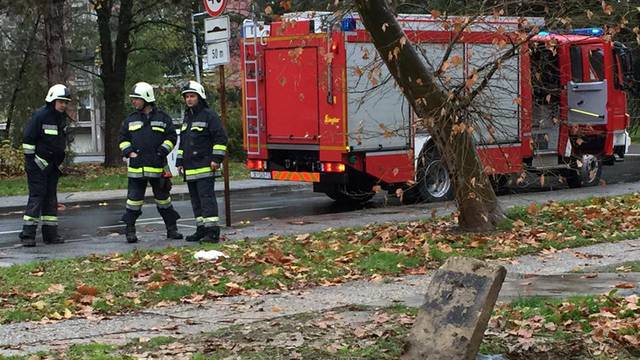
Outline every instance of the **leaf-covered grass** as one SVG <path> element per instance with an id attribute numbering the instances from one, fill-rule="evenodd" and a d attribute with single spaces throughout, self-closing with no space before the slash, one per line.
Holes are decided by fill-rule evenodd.
<path id="1" fill-rule="evenodd" d="M 509 219 L 498 232 L 480 234 L 460 233 L 455 226 L 455 219 L 447 218 L 408 223 L 372 225 L 360 228 L 332 229 L 316 233 L 190 247 L 97 256 L 19 265 L 0 269 L 0 323 L 30 320 L 99 316 L 134 311 L 154 306 L 181 303 L 198 303 L 224 296 L 301 288 L 363 279 L 406 274 L 422 274 L 441 265 L 448 257 L 460 255 L 484 259 L 494 259 L 578 246 L 640 237 L 640 194 L 601 199 L 595 198 L 584 201 L 535 205 L 509 210 Z M 193 254 L 200 249 L 216 249 L 229 256 L 216 262 L 195 260 Z"/>
<path id="2" fill-rule="evenodd" d="M 70 192 L 93 191 L 121 189 L 126 189 L 128 182 L 125 167 L 110 168 L 106 168 L 96 165 L 76 165 L 66 170 L 68 174 L 60 178 L 58 188 L 58 192 Z M 28 190 L 26 176 L 16 177 L 0 178 L 0 196 L 10 196 L 27 194 Z M 242 162 L 229 161 L 229 175 L 231 180 L 244 180 L 249 178 L 249 172 Z M 174 177 L 172 180 L 174 184 L 180 184 L 184 183 L 181 177 Z"/>
<path id="3" fill-rule="evenodd" d="M 618 296 L 615 290 L 606 295 L 590 296 L 579 296 L 566 299 L 526 298 L 497 306 L 489 325 L 489 333 L 502 334 L 499 341 L 484 341 L 493 346 L 505 347 L 510 340 L 517 340 L 516 350 L 544 352 L 548 342 L 561 343 L 579 343 L 595 358 L 609 358 L 619 354 L 623 359 L 640 357 L 640 303 L 637 294 L 624 297 Z"/>

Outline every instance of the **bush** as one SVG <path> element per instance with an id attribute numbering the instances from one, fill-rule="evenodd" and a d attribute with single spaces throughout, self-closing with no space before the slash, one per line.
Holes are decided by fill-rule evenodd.
<path id="1" fill-rule="evenodd" d="M 230 159 L 234 160 L 243 161 L 245 158 L 245 154 L 243 148 L 243 130 L 241 116 L 242 111 L 241 107 L 236 104 L 232 104 L 235 106 L 228 108 L 226 133 L 228 137 L 228 152 Z"/>
<path id="2" fill-rule="evenodd" d="M 23 175 L 25 173 L 24 162 L 24 156 L 22 150 L 13 148 L 8 140 L 4 140 L 0 145 L 0 177 L 6 177 Z"/>

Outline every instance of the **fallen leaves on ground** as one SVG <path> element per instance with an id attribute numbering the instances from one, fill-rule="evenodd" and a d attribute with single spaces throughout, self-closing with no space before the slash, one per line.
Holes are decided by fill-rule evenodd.
<path id="1" fill-rule="evenodd" d="M 543 355 L 556 343 L 573 343 L 580 344 L 581 350 L 586 354 L 615 356 L 621 352 L 631 351 L 631 355 L 638 355 L 640 342 L 640 312 L 637 295 L 621 296 L 613 291 L 608 294 L 599 296 L 578 298 L 570 300 L 539 300 L 529 301 L 525 299 L 511 304 L 503 304 L 496 307 L 495 314 L 490 320 L 487 332 L 489 336 L 499 339 L 508 349 L 510 354 L 525 353 L 532 354 L 539 353 Z"/>

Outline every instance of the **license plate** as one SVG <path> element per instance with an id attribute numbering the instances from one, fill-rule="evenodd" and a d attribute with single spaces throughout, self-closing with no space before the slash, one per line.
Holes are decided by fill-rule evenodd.
<path id="1" fill-rule="evenodd" d="M 256 179 L 271 179 L 271 172 L 270 172 L 251 171 L 250 172 L 250 177 Z"/>

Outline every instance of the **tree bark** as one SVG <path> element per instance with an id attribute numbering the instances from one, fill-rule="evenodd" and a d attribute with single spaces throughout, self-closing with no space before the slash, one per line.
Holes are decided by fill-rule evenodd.
<path id="1" fill-rule="evenodd" d="M 113 1 L 102 1 L 100 6 L 96 8 L 98 26 L 100 38 L 101 62 L 101 77 L 104 88 L 105 112 L 105 166 L 115 166 L 120 164 L 121 156 L 117 143 L 118 131 L 124 118 L 125 84 L 130 41 L 130 32 L 133 15 L 133 0 L 122 0 L 119 4 L 118 19 L 115 42 L 112 42 L 112 30 L 110 26 L 115 5 Z"/>
<path id="2" fill-rule="evenodd" d="M 454 98 L 450 99 L 436 84 L 434 76 L 422 61 L 419 55 L 402 30 L 386 0 L 356 0 L 356 5 L 361 18 L 385 64 L 416 113 L 420 118 L 423 126 L 428 130 L 447 165 L 455 192 L 455 197 L 459 213 L 459 226 L 466 231 L 489 231 L 495 229 L 496 225 L 504 216 L 492 187 L 476 151 L 472 134 L 466 131 L 454 131 L 454 125 L 465 123 L 464 108 L 458 105 L 465 102 Z"/>
<path id="3" fill-rule="evenodd" d="M 38 28 L 40 24 L 41 15 L 38 13 L 30 36 L 27 45 L 24 50 L 22 59 L 15 82 L 15 86 L 13 90 L 7 112 L 7 119 L 5 132 L 7 139 L 14 139 L 11 135 L 11 125 L 12 125 L 15 107 L 18 95 L 23 85 L 23 78 L 27 67 L 28 61 L 32 56 L 32 50 L 36 37 Z"/>
<path id="4" fill-rule="evenodd" d="M 64 12 L 65 0 L 47 0 L 45 12 L 45 40 L 47 55 L 47 78 L 49 86 L 56 84 L 65 83 L 67 78 L 67 74 L 65 62 L 65 53 Z"/>

